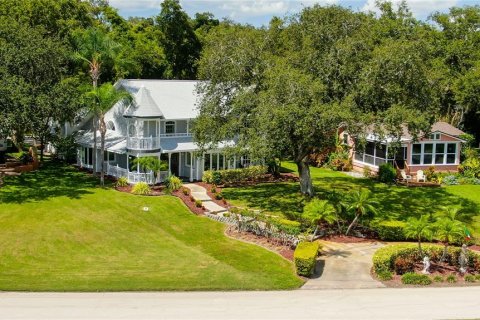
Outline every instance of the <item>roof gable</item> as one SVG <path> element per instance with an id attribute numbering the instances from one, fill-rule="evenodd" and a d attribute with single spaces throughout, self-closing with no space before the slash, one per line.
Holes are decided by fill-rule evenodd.
<path id="1" fill-rule="evenodd" d="M 149 90 L 143 86 L 141 86 L 134 98 L 134 100 L 130 106 L 126 110 L 123 115 L 125 117 L 148 118 L 163 118 L 163 114 L 151 96 Z"/>

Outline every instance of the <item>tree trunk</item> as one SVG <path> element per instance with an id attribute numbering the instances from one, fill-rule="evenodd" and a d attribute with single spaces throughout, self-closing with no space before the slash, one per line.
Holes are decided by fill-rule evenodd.
<path id="1" fill-rule="evenodd" d="M 312 241 L 313 243 L 313 241 L 315 238 L 318 228 L 318 224 L 317 224 L 315 229 L 312 235 L 311 243 Z"/>
<path id="2" fill-rule="evenodd" d="M 93 129 L 94 133 L 93 137 L 94 141 L 93 156 L 92 155 L 93 172 L 93 176 L 98 176 L 96 175 L 97 153 L 97 118 L 95 114 L 93 117 Z"/>
<path id="3" fill-rule="evenodd" d="M 424 255 L 423 252 L 421 245 L 421 240 L 419 237 L 418 239 L 419 253 L 421 258 L 423 258 Z"/>
<path id="4" fill-rule="evenodd" d="M 307 161 L 305 156 L 305 158 L 301 160 L 296 162 L 300 178 L 300 185 L 301 193 L 308 196 L 313 197 L 314 195 L 314 191 L 310 174 L 309 166 Z"/>
<path id="5" fill-rule="evenodd" d="M 448 244 L 448 242 L 446 242 L 444 248 L 442 256 L 440 260 L 440 262 L 442 262 L 446 259 Z"/>
<path id="6" fill-rule="evenodd" d="M 101 153 L 100 151 L 101 159 L 101 172 L 100 174 L 101 186 L 104 186 L 105 166 L 105 159 L 104 155 L 105 151 L 105 141 L 106 129 L 106 125 L 104 119 L 104 115 L 100 115 L 100 123 L 101 143 Z"/>
<path id="7" fill-rule="evenodd" d="M 360 215 L 358 214 L 357 213 L 354 219 L 349 226 L 345 234 L 346 235 L 350 234 L 349 233 L 356 223 Z"/>

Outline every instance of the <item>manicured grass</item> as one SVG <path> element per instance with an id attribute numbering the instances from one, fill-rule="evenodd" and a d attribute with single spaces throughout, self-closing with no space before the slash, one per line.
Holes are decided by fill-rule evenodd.
<path id="1" fill-rule="evenodd" d="M 360 188 L 367 188 L 371 190 L 375 198 L 379 203 L 379 218 L 405 220 L 409 217 L 424 214 L 433 214 L 439 211 L 441 206 L 451 206 L 458 205 L 464 208 L 465 220 L 474 236 L 480 236 L 480 186 L 466 185 L 435 188 L 409 188 L 400 186 L 377 183 L 369 179 L 360 179 L 351 177 L 343 173 L 321 168 L 311 167 L 311 174 L 315 190 L 320 197 L 325 197 L 333 192 L 344 194 L 352 190 Z M 275 184 L 262 184 L 250 187 L 234 188 L 229 188 L 222 191 L 226 199 L 235 205 L 260 209 L 272 214 L 293 218 L 301 213 L 303 207 L 304 197 L 300 194 L 298 183 L 279 183 Z M 285 161 L 282 165 L 285 171 L 297 172 L 295 164 Z"/>
<path id="2" fill-rule="evenodd" d="M 303 283 L 295 274 L 293 265 L 276 254 L 259 247 L 227 238 L 224 234 L 224 225 L 192 214 L 177 198 L 168 196 L 154 197 L 136 196 L 96 187 L 97 181 L 71 168 L 47 165 L 42 171 L 6 179 L 6 186 L 0 190 L 0 290 L 65 291 L 161 290 L 236 290 L 283 289 L 296 288 Z M 147 213 L 141 209 L 145 206 L 151 208 Z"/>

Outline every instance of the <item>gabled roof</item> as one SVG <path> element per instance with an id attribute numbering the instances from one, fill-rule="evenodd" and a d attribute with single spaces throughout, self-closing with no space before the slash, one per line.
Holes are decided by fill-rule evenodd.
<path id="1" fill-rule="evenodd" d="M 135 95 L 134 100 L 131 104 L 126 110 L 123 115 L 124 117 L 147 118 L 163 118 L 163 114 L 151 96 L 149 91 L 143 84 Z"/>
<path id="2" fill-rule="evenodd" d="M 434 132 L 439 132 L 447 134 L 452 136 L 457 137 L 465 133 L 461 130 L 445 122 L 437 122 L 432 125 L 432 127 L 431 131 Z"/>
<path id="3" fill-rule="evenodd" d="M 120 81 L 117 85 L 125 89 L 136 96 L 142 89 L 148 93 L 148 95 L 143 94 L 146 102 L 138 101 L 137 102 L 142 110 L 143 107 L 145 111 L 138 112 L 140 118 L 144 116 L 153 117 L 149 114 L 162 115 L 164 119 L 190 119 L 195 118 L 198 114 L 197 109 L 197 105 L 199 101 L 199 95 L 197 94 L 196 87 L 202 81 L 186 80 L 138 80 L 126 79 Z M 131 113 L 127 113 L 133 111 L 127 110 L 126 115 L 128 117 Z M 159 109 L 154 111 L 153 105 Z M 147 105 L 144 107 L 142 106 L 142 102 Z"/>

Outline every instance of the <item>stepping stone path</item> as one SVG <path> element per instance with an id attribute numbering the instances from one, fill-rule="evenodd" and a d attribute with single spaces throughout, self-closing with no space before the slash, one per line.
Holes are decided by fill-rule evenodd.
<path id="1" fill-rule="evenodd" d="M 321 241 L 322 249 L 322 253 L 317 262 L 315 273 L 301 289 L 343 289 L 366 288 L 377 288 L 386 287 L 380 282 L 373 279 L 370 273 L 372 266 L 372 257 L 375 251 L 385 245 L 378 242 L 350 243 L 340 243 L 325 241 Z"/>
<path id="2" fill-rule="evenodd" d="M 192 197 L 196 200 L 198 200 L 202 201 L 202 205 L 205 207 L 208 212 L 216 214 L 221 214 L 227 212 L 227 209 L 219 205 L 212 200 L 210 196 L 208 196 L 207 191 L 204 187 L 194 184 L 184 184 L 183 186 L 189 189 L 191 192 Z"/>

